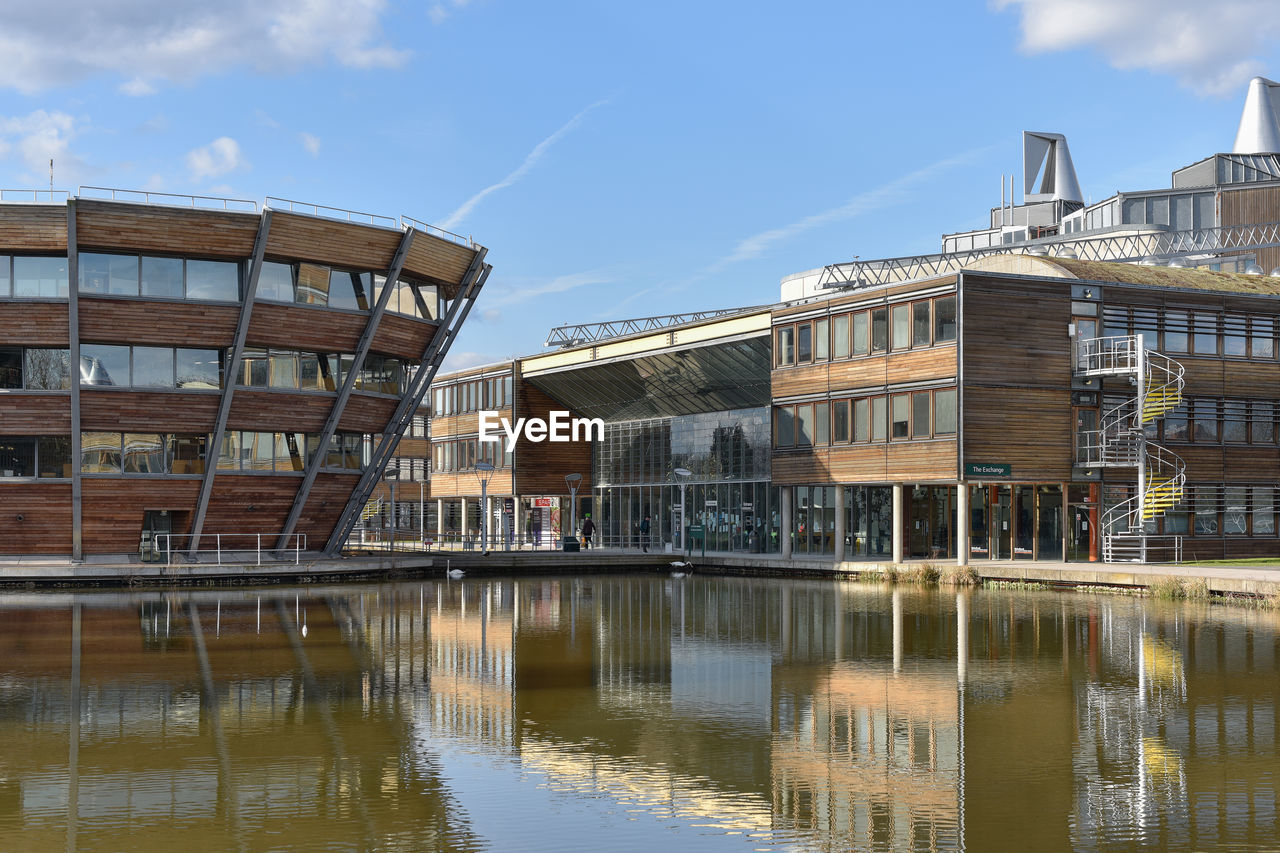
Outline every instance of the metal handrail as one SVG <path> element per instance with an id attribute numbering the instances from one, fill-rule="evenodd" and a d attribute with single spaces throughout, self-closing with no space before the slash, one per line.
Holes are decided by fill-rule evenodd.
<path id="1" fill-rule="evenodd" d="M 201 537 L 203 541 L 214 539 L 214 547 L 199 549 L 175 549 L 181 554 L 196 555 L 202 553 L 215 553 L 217 565 L 222 565 L 223 554 L 251 553 L 255 555 L 256 565 L 262 565 L 264 551 L 268 554 L 293 552 L 295 566 L 300 563 L 300 554 L 306 550 L 307 534 L 301 533 L 290 534 L 293 544 L 292 548 L 280 549 L 273 547 L 282 534 L 254 532 L 255 533 L 227 533 L 205 534 Z M 193 534 L 157 534 L 155 538 L 156 550 L 166 556 L 166 567 L 172 567 L 174 550 L 173 544 L 175 539 L 191 541 Z M 238 536 L 241 540 L 252 537 L 253 547 L 232 547 Z M 283 560 L 273 559 L 268 555 L 268 562 L 283 562 Z M 266 550 L 262 547 L 265 540 L 267 544 Z"/>
<path id="2" fill-rule="evenodd" d="M 210 209 L 236 210 L 246 212 L 258 212 L 258 202 L 251 200 L 210 196 L 178 194 L 141 190 L 87 186 L 81 185 L 77 193 L 79 197 L 96 198 L 103 200 L 123 201 L 153 205 L 174 206 Z M 86 194 L 93 192 L 108 194 L 106 198 Z M 203 205 L 199 202 L 210 202 Z"/>
<path id="3" fill-rule="evenodd" d="M 412 227 L 432 235 L 472 248 L 476 246 L 472 237 L 457 234 L 406 215 L 402 214 L 400 218 L 400 223 L 402 228 Z"/>
<path id="4" fill-rule="evenodd" d="M 400 229 L 402 226 L 396 218 L 371 213 L 362 212 L 277 197 L 266 196 L 266 206 L 276 209 L 285 209 L 292 213 L 302 213 L 322 218 L 342 220 L 353 222 L 367 222 L 368 225 Z"/>
<path id="5" fill-rule="evenodd" d="M 48 196 L 48 203 L 53 203 L 57 200 L 65 201 L 69 199 L 70 195 L 69 191 L 48 189 L 0 189 L 0 202 L 13 203 L 40 203 L 41 195 Z M 7 197 L 12 194 L 31 195 L 30 200 L 24 199 L 15 199 Z"/>

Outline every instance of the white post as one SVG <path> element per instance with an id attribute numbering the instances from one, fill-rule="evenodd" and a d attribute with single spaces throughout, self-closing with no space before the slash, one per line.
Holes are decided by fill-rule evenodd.
<path id="1" fill-rule="evenodd" d="M 261 566 L 261 555 L 262 557 L 261 548 L 261 535 L 259 532 L 256 536 L 256 561 L 258 566 Z"/>
<path id="2" fill-rule="evenodd" d="M 835 488 L 836 492 L 835 507 L 835 528 L 834 561 L 838 563 L 843 562 L 846 558 L 845 544 L 846 530 L 845 486 L 836 484 Z"/>
<path id="3" fill-rule="evenodd" d="M 969 486 L 961 481 L 957 486 L 956 519 L 955 518 L 957 547 L 956 562 L 957 566 L 968 566 L 971 548 L 970 541 L 969 506 Z"/>
<path id="4" fill-rule="evenodd" d="M 489 506 L 487 494 L 487 478 L 482 478 L 481 483 L 482 491 L 480 507 L 481 511 L 481 548 L 482 552 L 487 553 L 489 545 L 488 540 Z"/>
<path id="5" fill-rule="evenodd" d="M 687 483 L 682 481 L 680 485 L 680 515 L 679 524 L 680 528 L 679 535 L 679 552 L 683 553 L 685 549 L 685 532 L 687 528 L 686 511 L 686 504 L 685 500 Z"/>
<path id="6" fill-rule="evenodd" d="M 781 489 L 781 558 L 790 560 L 793 552 L 791 534 L 792 522 L 792 487 L 784 485 Z"/>
<path id="7" fill-rule="evenodd" d="M 904 538 L 903 534 L 904 522 L 904 488 L 902 483 L 893 483 L 892 490 L 893 528 L 892 535 L 892 559 L 894 564 L 902 564 L 904 556 Z"/>

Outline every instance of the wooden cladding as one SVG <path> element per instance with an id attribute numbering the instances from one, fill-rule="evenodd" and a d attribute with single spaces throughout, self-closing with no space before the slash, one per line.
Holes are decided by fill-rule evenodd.
<path id="1" fill-rule="evenodd" d="M 76 203 L 76 233 L 78 248 L 157 253 L 198 257 L 223 257 L 246 258 L 251 255 L 261 216 L 253 213 L 191 209 L 175 210 L 166 207 L 80 199 Z"/>
<path id="2" fill-rule="evenodd" d="M 307 537 L 303 547 L 315 550 L 323 547 L 331 534 L 339 516 L 360 478 L 360 474 L 342 474 L 320 473 L 316 478 L 308 495 L 307 502 L 294 531 Z"/>
<path id="3" fill-rule="evenodd" d="M 81 340 L 85 342 L 218 348 L 230 347 L 234 338 L 240 308 L 222 305 L 210 305 L 197 302 L 170 302 L 133 298 L 129 299 L 82 296 L 78 299 Z"/>
<path id="4" fill-rule="evenodd" d="M 348 268 L 388 271 L 402 237 L 401 231 L 278 211 L 273 211 L 266 255 L 274 257 L 279 256 Z"/>
<path id="5" fill-rule="evenodd" d="M 380 433 L 384 430 L 399 404 L 399 399 L 377 397 L 357 393 L 351 395 L 342 413 L 339 425 L 339 430 L 367 433 Z"/>
<path id="6" fill-rule="evenodd" d="M 580 495 L 592 489 L 591 441 L 565 442 L 529 442 L 522 433 L 516 444 L 515 453 L 516 468 L 515 491 L 523 495 L 559 495 L 568 493 L 564 478 L 569 473 L 580 473 L 583 478 L 579 488 Z M 515 417 L 548 419 L 551 410 L 564 410 L 563 406 L 528 382 L 516 381 L 514 411 Z"/>
<path id="7" fill-rule="evenodd" d="M 321 433 L 336 398 L 332 395 L 261 391 L 236 388 L 228 421 L 228 429 L 242 430 Z"/>
<path id="8" fill-rule="evenodd" d="M 1045 282 L 1004 279 L 989 279 L 966 274 L 963 289 L 964 379 L 966 383 L 1037 386 L 1046 385 L 1069 387 L 1071 383 L 1071 344 L 1069 334 L 1071 315 L 1070 287 L 1060 281 Z"/>
<path id="9" fill-rule="evenodd" d="M 193 393 L 156 391 L 96 390 L 84 388 L 81 393 L 81 423 L 84 430 L 166 433 L 212 433 L 219 403 L 218 393 Z"/>
<path id="10" fill-rule="evenodd" d="M 906 383 L 941 381 L 955 378 L 957 374 L 957 348 L 949 344 L 919 350 L 775 370 L 772 375 L 772 395 L 775 400 L 817 394 L 836 395 L 857 389 L 871 389 Z"/>
<path id="11" fill-rule="evenodd" d="M 60 303 L 33 302 L 27 303 L 6 303 L 0 311 L 0 342 L 7 346 L 22 346 L 66 348 L 69 335 L 68 307 L 65 301 Z"/>
<path id="12" fill-rule="evenodd" d="M 214 479 L 212 494 L 205 521 L 204 534 L 235 534 L 264 533 L 264 539 L 274 548 L 275 540 L 265 534 L 281 532 L 303 478 L 295 477 L 260 476 L 220 472 Z M 227 542 L 234 547 L 253 547 L 254 539 L 251 535 L 237 538 L 228 537 Z M 211 543 L 202 541 L 201 548 L 211 547 Z"/>
<path id="13" fill-rule="evenodd" d="M 964 459 L 967 463 L 1011 463 L 1013 478 L 1020 481 L 1067 481 L 1072 477 L 1073 445 L 1071 394 L 1069 388 L 1025 388 L 973 386 L 966 383 L 963 393 L 962 413 L 963 419 Z"/>
<path id="14" fill-rule="evenodd" d="M 67 209 L 65 205 L 7 205 L 0 205 L 0 246 L 5 251 L 53 252 L 62 253 L 67 250 Z"/>
<path id="15" fill-rule="evenodd" d="M 378 353 L 399 357 L 416 362 L 420 361 L 438 327 L 439 324 L 387 313 L 383 315 L 373 339 L 371 350 Z"/>
<path id="16" fill-rule="evenodd" d="M 404 267 L 404 274 L 414 277 L 424 277 L 437 283 L 456 284 L 461 282 L 476 254 L 476 250 L 424 233 L 417 233 L 407 255 Z"/>
<path id="17" fill-rule="evenodd" d="M 955 480 L 957 467 L 957 442 L 952 439 L 935 441 L 819 448 L 808 451 L 775 453 L 772 460 L 772 481 L 774 485 L 795 485 L 831 483 L 870 482 L 874 483 L 917 482 L 936 480 Z"/>
<path id="18" fill-rule="evenodd" d="M 0 435 L 71 434 L 71 399 L 69 393 L 26 393 L 15 391 L 0 392 Z"/>
<path id="19" fill-rule="evenodd" d="M 14 483 L 0 485 L 0 522 L 3 526 L 4 534 L 0 549 L 3 553 L 18 554 L 68 555 L 71 551 L 71 539 L 67 532 L 72 528 L 71 483 Z"/>
<path id="20" fill-rule="evenodd" d="M 83 548 L 86 554 L 138 553 L 145 512 L 149 510 L 168 510 L 173 518 L 173 535 L 188 533 L 200 486 L 199 480 L 131 480 L 124 478 L 85 478 L 82 483 Z M 175 546 L 182 544 L 184 540 L 176 539 Z"/>
<path id="21" fill-rule="evenodd" d="M 320 307 L 281 304 L 259 301 L 254 304 L 246 343 L 251 346 L 275 346 L 295 350 L 321 352 L 355 352 L 362 334 L 369 320 L 369 315 L 342 312 Z"/>

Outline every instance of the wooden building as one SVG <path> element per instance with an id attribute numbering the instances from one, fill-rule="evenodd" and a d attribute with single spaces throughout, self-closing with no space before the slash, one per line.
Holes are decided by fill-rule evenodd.
<path id="1" fill-rule="evenodd" d="M 368 225 L 316 215 L 328 209 L 228 201 L 215 210 L 197 207 L 195 198 L 161 196 L 162 204 L 71 197 L 65 204 L 0 204 L 0 518 L 5 519 L 4 553 L 86 556 L 256 547 L 334 552 L 341 547 L 488 273 L 484 247 L 417 223 L 367 217 Z"/>

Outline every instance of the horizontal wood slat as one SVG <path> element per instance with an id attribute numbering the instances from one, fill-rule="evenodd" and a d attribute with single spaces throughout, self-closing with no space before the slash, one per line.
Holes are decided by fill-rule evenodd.
<path id="1" fill-rule="evenodd" d="M 423 277 L 440 283 L 455 284 L 460 283 L 476 254 L 475 250 L 425 233 L 417 233 L 405 259 L 404 273 L 412 277 Z"/>
<path id="2" fill-rule="evenodd" d="M 0 302 L 0 343 L 7 346 L 27 346 L 65 349 L 68 345 L 68 306 L 64 300 L 60 303 L 20 302 Z"/>
<path id="3" fill-rule="evenodd" d="M 0 435 L 70 435 L 71 425 L 71 403 L 70 392 L 27 393 L 15 391 L 0 391 Z"/>
<path id="4" fill-rule="evenodd" d="M 0 254 L 12 251 L 65 253 L 67 248 L 67 205 L 5 204 L 0 206 Z"/>
<path id="5" fill-rule="evenodd" d="M 302 260 L 361 271 L 385 272 L 389 269 L 402 236 L 400 231 L 390 229 L 337 221 L 273 210 L 271 228 L 266 251 L 268 256 Z"/>
<path id="6" fill-rule="evenodd" d="M 202 304 L 198 302 L 170 302 L 139 299 L 116 299 L 81 295 L 78 301 L 81 341 L 88 343 L 130 343 L 140 345 L 179 346 L 201 348 L 226 348 L 232 344 L 240 308 L 234 306 Z"/>
<path id="7" fill-rule="evenodd" d="M 439 324 L 386 313 L 382 318 L 373 339 L 371 351 L 418 362 L 437 330 Z"/>
<path id="8" fill-rule="evenodd" d="M 350 397 L 342 413 L 339 425 L 339 430 L 370 433 L 380 433 L 387 425 L 398 405 L 398 400 L 353 393 Z"/>
<path id="9" fill-rule="evenodd" d="M 97 478 L 92 477 L 82 480 L 83 547 L 86 554 L 138 553 L 145 510 L 168 510 L 173 516 L 174 535 L 188 532 L 200 485 L 198 480 L 131 479 L 126 477 Z"/>
<path id="10" fill-rule="evenodd" d="M 237 388 L 233 397 L 227 429 L 265 431 L 288 431 L 320 433 L 337 397 L 330 395 L 259 391 Z"/>
<path id="11" fill-rule="evenodd" d="M 99 249 L 114 251 L 147 252 L 194 257 L 221 257 L 246 258 L 251 254 L 260 219 L 260 214 L 194 209 L 183 209 L 154 205 L 140 205 L 79 199 L 76 203 L 76 235 L 80 250 Z"/>
<path id="12" fill-rule="evenodd" d="M 4 532 L 0 539 L 0 554 L 70 555 L 71 551 L 71 483 L 38 483 L 0 483 L 0 523 Z"/>
<path id="13" fill-rule="evenodd" d="M 251 346 L 273 346 L 284 349 L 321 352 L 354 352 L 369 318 L 367 314 L 348 313 L 319 307 L 281 304 L 259 301 L 254 304 L 246 343 Z"/>
<path id="14" fill-rule="evenodd" d="M 213 428 L 219 401 L 217 392 L 192 393 L 156 391 L 99 390 L 83 388 L 81 394 L 81 423 L 84 430 L 209 434 Z"/>

